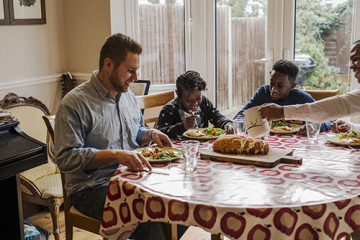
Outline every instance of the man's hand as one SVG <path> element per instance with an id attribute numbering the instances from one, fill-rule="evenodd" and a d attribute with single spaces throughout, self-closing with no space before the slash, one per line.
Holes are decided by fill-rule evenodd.
<path id="1" fill-rule="evenodd" d="M 232 123 L 227 123 L 224 127 L 225 132 L 228 134 L 233 134 L 234 132 L 234 128 Z"/>
<path id="2" fill-rule="evenodd" d="M 260 106 L 259 105 L 259 110 L 261 117 L 268 120 L 269 121 L 274 121 L 284 119 L 284 110 L 282 106 L 272 103 L 268 104 L 264 104 Z"/>
<path id="3" fill-rule="evenodd" d="M 163 146 L 171 147 L 172 145 L 170 140 L 168 136 L 161 132 L 157 130 L 154 130 L 152 133 L 152 138 L 153 142 L 154 142 L 160 147 L 165 147 Z"/>
<path id="4" fill-rule="evenodd" d="M 119 150 L 115 152 L 115 156 L 118 163 L 126 166 L 130 169 L 128 170 L 139 171 L 143 171 L 146 166 L 150 171 L 152 168 L 150 164 L 141 154 L 134 151 Z"/>
<path id="5" fill-rule="evenodd" d="M 336 133 L 343 132 L 348 132 L 350 129 L 350 124 L 347 122 L 341 120 L 337 120 L 336 122 L 331 125 L 331 128 L 332 132 Z"/>

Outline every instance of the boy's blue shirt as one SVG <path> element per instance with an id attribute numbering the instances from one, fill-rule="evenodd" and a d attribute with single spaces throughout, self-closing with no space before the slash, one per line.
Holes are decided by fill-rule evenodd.
<path id="1" fill-rule="evenodd" d="M 233 119 L 240 119 L 238 120 L 244 119 L 243 112 L 248 109 L 257 106 L 267 103 L 274 103 L 282 106 L 299 104 L 315 102 L 311 95 L 303 91 L 298 89 L 294 89 L 290 91 L 288 96 L 286 99 L 282 100 L 275 101 L 271 98 L 270 89 L 269 85 L 264 85 L 259 88 L 253 96 L 239 112 L 235 116 Z M 335 120 L 322 123 L 320 132 L 331 130 L 330 126 Z"/>

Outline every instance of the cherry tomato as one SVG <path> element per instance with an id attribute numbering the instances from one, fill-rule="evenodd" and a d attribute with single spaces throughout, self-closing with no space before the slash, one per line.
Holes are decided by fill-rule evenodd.
<path id="1" fill-rule="evenodd" d="M 216 135 L 217 131 L 215 130 L 210 134 L 212 135 Z"/>

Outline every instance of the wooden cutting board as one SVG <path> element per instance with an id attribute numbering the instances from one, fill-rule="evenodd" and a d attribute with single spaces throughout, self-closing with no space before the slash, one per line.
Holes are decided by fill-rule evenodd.
<path id="1" fill-rule="evenodd" d="M 262 155 L 240 154 L 231 154 L 219 153 L 212 150 L 214 149 L 199 150 L 201 159 L 209 160 L 226 161 L 244 164 L 248 164 L 257 166 L 266 167 L 273 167 L 280 163 L 298 164 L 302 164 L 302 157 L 292 156 L 293 153 L 292 150 L 285 150 L 281 149 L 271 148 L 267 155 Z"/>

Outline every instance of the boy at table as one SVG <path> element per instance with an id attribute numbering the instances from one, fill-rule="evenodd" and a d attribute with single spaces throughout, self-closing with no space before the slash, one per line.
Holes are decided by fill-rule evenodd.
<path id="1" fill-rule="evenodd" d="M 187 71 L 187 72 L 179 76 L 176 81 L 176 92 L 177 96 L 163 107 L 159 115 L 157 126 L 157 129 L 166 134 L 171 138 L 174 138 L 188 130 L 195 127 L 204 128 L 209 127 L 209 122 L 214 125 L 215 128 L 222 128 L 228 133 L 233 133 L 232 121 L 223 116 L 213 105 L 209 99 L 202 95 L 202 93 L 206 88 L 206 83 L 197 71 Z"/>
<path id="2" fill-rule="evenodd" d="M 356 115 L 356 114 L 360 114 L 360 89 L 355 89 L 348 93 L 324 99 L 314 103 L 310 103 L 291 106 L 283 106 L 276 104 L 265 104 L 259 107 L 259 110 L 262 117 L 272 121 L 283 119 L 299 119 L 309 121 L 325 121 L 330 119 Z M 352 70 L 356 79 L 360 84 L 360 40 L 356 40 L 352 45 L 350 52 L 350 70 Z M 345 132 L 351 130 L 360 131 L 360 124 L 345 122 L 341 120 L 337 120 L 331 127 L 333 132 Z"/>
<path id="3" fill-rule="evenodd" d="M 243 112 L 248 109 L 254 107 L 259 106 L 266 103 L 275 103 L 282 106 L 298 104 L 315 102 L 315 100 L 307 93 L 301 90 L 295 88 L 297 84 L 296 82 L 296 78 L 299 71 L 298 67 L 290 61 L 286 60 L 279 60 L 274 64 L 270 73 L 270 85 L 265 85 L 261 86 L 253 96 L 239 112 L 235 115 L 234 120 L 244 120 Z M 321 124 L 321 132 L 330 130 L 331 124 L 335 121 L 329 121 Z M 298 134 L 305 134 L 304 128 L 301 129 Z"/>

